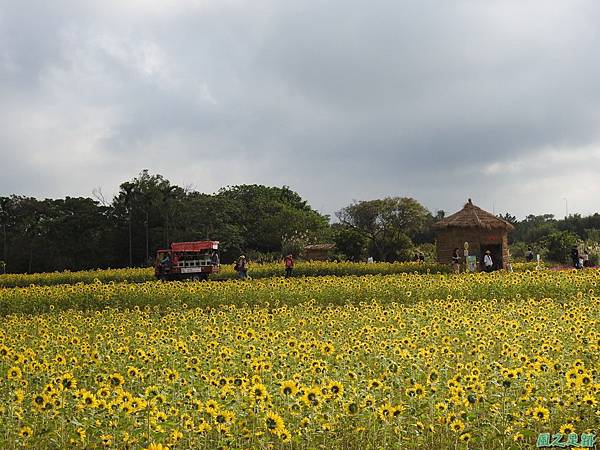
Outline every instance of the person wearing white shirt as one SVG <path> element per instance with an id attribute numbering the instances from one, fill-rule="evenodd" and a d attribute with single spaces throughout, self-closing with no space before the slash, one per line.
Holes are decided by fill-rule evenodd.
<path id="1" fill-rule="evenodd" d="M 487 273 L 492 272 L 493 266 L 493 262 L 491 257 L 491 253 L 488 249 L 485 253 L 484 260 L 483 259 L 485 270 Z"/>

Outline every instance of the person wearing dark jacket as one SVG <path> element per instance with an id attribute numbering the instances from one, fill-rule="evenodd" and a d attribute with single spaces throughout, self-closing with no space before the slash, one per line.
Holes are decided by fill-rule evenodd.
<path id="1" fill-rule="evenodd" d="M 219 255 L 217 251 L 213 251 L 212 255 L 211 256 L 211 264 L 214 266 L 218 267 L 220 264 L 220 260 Z"/>
<path id="2" fill-rule="evenodd" d="M 574 245 L 571 250 L 571 256 L 574 269 L 575 268 L 579 268 L 579 252 L 577 246 Z"/>
<path id="3" fill-rule="evenodd" d="M 239 278 L 242 279 L 247 279 L 248 263 L 245 256 L 241 255 L 238 260 L 236 264 L 235 269 L 238 273 Z"/>
<path id="4" fill-rule="evenodd" d="M 534 258 L 534 255 L 531 247 L 528 247 L 528 249 L 525 255 L 526 261 L 527 262 L 532 262 Z"/>

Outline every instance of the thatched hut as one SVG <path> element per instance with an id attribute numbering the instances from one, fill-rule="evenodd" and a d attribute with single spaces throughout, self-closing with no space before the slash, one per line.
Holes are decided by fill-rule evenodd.
<path id="1" fill-rule="evenodd" d="M 434 225 L 437 237 L 437 252 L 438 262 L 448 264 L 452 263 L 452 254 L 455 248 L 459 248 L 460 255 L 463 256 L 465 242 L 468 242 L 468 254 L 476 256 L 480 266 L 483 256 L 488 249 L 491 253 L 494 264 L 494 269 L 507 268 L 509 262 L 508 239 L 508 232 L 514 230 L 513 225 L 474 205 L 470 198 L 462 210 L 443 219 Z"/>

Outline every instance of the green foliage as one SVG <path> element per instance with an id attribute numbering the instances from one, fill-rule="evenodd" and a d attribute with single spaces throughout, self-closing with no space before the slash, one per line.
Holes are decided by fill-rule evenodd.
<path id="1" fill-rule="evenodd" d="M 303 232 L 294 232 L 290 235 L 284 235 L 282 238 L 282 256 L 290 254 L 294 257 L 299 257 L 303 253 L 306 246 L 309 244 L 315 243 L 311 239 L 309 233 Z"/>
<path id="2" fill-rule="evenodd" d="M 242 253 L 245 246 L 244 226 L 235 219 L 241 215 L 241 206 L 237 203 L 218 195 L 210 195 L 193 192 L 188 194 L 182 205 L 182 216 L 186 219 L 180 221 L 179 227 L 173 240 L 178 241 L 211 240 L 216 240 L 220 241 L 221 260 L 225 262 L 233 261 Z"/>
<path id="3" fill-rule="evenodd" d="M 407 261 L 411 259 L 414 252 L 414 247 L 410 238 L 405 234 L 398 230 L 391 229 L 382 235 L 380 239 L 371 241 L 369 247 L 369 254 L 372 255 L 375 260 L 388 261 Z"/>
<path id="4" fill-rule="evenodd" d="M 525 260 L 527 250 L 531 247 L 534 254 L 535 255 L 539 254 L 542 260 L 546 260 L 548 256 L 548 250 L 543 243 L 533 244 L 528 244 L 524 242 L 520 241 L 519 242 L 515 242 L 510 245 L 510 252 L 512 260 Z"/>
<path id="5" fill-rule="evenodd" d="M 568 231 L 558 231 L 549 235 L 544 239 L 544 243 L 548 251 L 548 257 L 550 260 L 564 263 L 570 263 L 570 251 L 573 246 L 578 244 L 579 239 L 577 235 Z"/>
<path id="6" fill-rule="evenodd" d="M 436 245 L 432 243 L 422 243 L 424 244 L 420 244 L 416 250 L 423 253 L 424 257 L 425 257 L 425 261 L 437 261 Z"/>
<path id="7" fill-rule="evenodd" d="M 161 175 L 143 170 L 138 176 L 121 184 L 118 193 L 109 204 L 99 195 L 98 201 L 87 198 L 74 198 L 37 200 L 33 198 L 13 196 L 0 198 L 0 259 L 6 261 L 8 272 L 38 272 L 69 269 L 74 270 L 104 267 L 147 266 L 151 264 L 157 249 L 168 247 L 173 242 L 196 240 L 220 240 L 221 261 L 227 263 L 234 260 L 242 252 L 254 251 L 258 254 L 281 254 L 282 238 L 299 232 L 306 233 L 312 239 L 328 242 L 328 218 L 315 211 L 296 193 L 285 186 L 281 188 L 252 185 L 228 187 L 213 195 L 189 191 L 172 184 Z"/>
<path id="8" fill-rule="evenodd" d="M 517 224 L 518 222 L 516 216 L 509 214 L 511 213 L 507 213 L 503 215 L 498 215 L 498 217 L 513 225 Z"/>
<path id="9" fill-rule="evenodd" d="M 590 229 L 585 229 L 586 240 L 591 242 L 600 243 L 600 229 L 596 228 L 592 228 Z"/>
<path id="10" fill-rule="evenodd" d="M 262 252 L 282 252 L 282 242 L 285 236 L 292 236 L 299 233 L 304 233 L 311 238 L 325 234 L 328 227 L 328 218 L 313 210 L 301 197 L 286 186 L 281 188 L 256 185 L 243 185 L 220 189 L 218 197 L 237 205 L 237 214 L 233 219 L 243 227 L 244 247 Z"/>
<path id="11" fill-rule="evenodd" d="M 168 247 L 175 236 L 182 218 L 183 204 L 186 198 L 186 193 L 182 188 L 173 185 L 161 175 L 149 175 L 148 170 L 144 170 L 131 181 L 121 183 L 119 192 L 112 202 L 112 215 L 117 221 L 117 226 L 123 239 L 116 242 L 119 247 L 127 249 L 127 262 L 129 266 L 149 263 L 156 249 Z"/>
<path id="12" fill-rule="evenodd" d="M 600 230 L 600 214 L 596 213 L 585 218 L 578 214 L 572 215 L 561 220 L 557 220 L 552 214 L 537 215 L 529 215 L 522 221 L 514 223 L 515 229 L 511 236 L 514 241 L 522 241 L 528 244 L 544 241 L 548 236 L 557 231 L 567 231 L 577 235 L 579 239 L 583 240 L 587 239 L 594 240 L 598 240 L 597 230 Z"/>
<path id="13" fill-rule="evenodd" d="M 511 241 L 521 241 L 528 244 L 532 244 L 537 242 L 556 231 L 557 231 L 557 222 L 553 215 L 550 214 L 540 215 L 541 216 L 529 215 L 523 221 L 513 224 L 515 227 L 515 231 L 511 235 Z"/>
<path id="14" fill-rule="evenodd" d="M 273 276 L 279 273 L 279 262 L 282 260 L 280 252 L 262 252 L 255 250 L 249 250 L 244 253 L 251 266 L 251 272 L 252 278 L 260 278 L 264 277 L 266 272 Z M 218 275 L 218 279 L 227 278 L 237 278 L 237 272 L 231 273 L 224 271 Z M 269 265 L 272 263 L 277 263 L 277 269 L 271 273 L 263 270 L 265 265 Z"/>
<path id="15" fill-rule="evenodd" d="M 369 255 L 376 259 L 385 261 L 406 260 L 410 258 L 413 247 L 413 240 L 418 234 L 423 232 L 431 221 L 431 214 L 413 198 L 389 197 L 384 199 L 356 202 L 340 210 L 337 215 L 342 224 L 355 230 L 367 240 L 367 248 Z"/>
<path id="16" fill-rule="evenodd" d="M 337 223 L 332 225 L 332 229 L 333 239 L 336 245 L 336 249 L 342 259 L 348 259 L 354 261 L 360 261 L 366 257 L 367 249 L 367 237 L 358 230 L 356 228 L 342 224 Z"/>
<path id="17" fill-rule="evenodd" d="M 71 267 L 84 268 L 91 268 L 110 264 L 110 252 L 106 251 L 107 234 L 105 230 L 109 229 L 111 223 L 106 214 L 106 209 L 90 198 L 69 198 L 54 200 L 48 199 L 41 201 L 26 197 L 12 196 L 0 198 L 0 202 L 2 210 L 0 242 L 2 246 L 1 258 L 6 262 L 6 270 L 11 272 L 42 271 Z"/>

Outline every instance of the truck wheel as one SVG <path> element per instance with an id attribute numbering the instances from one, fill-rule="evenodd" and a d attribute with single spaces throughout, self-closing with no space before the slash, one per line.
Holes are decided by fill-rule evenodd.
<path id="1" fill-rule="evenodd" d="M 191 280 L 195 282 L 200 281 L 201 281 L 202 278 L 201 278 L 200 274 L 196 274 L 191 276 Z"/>

